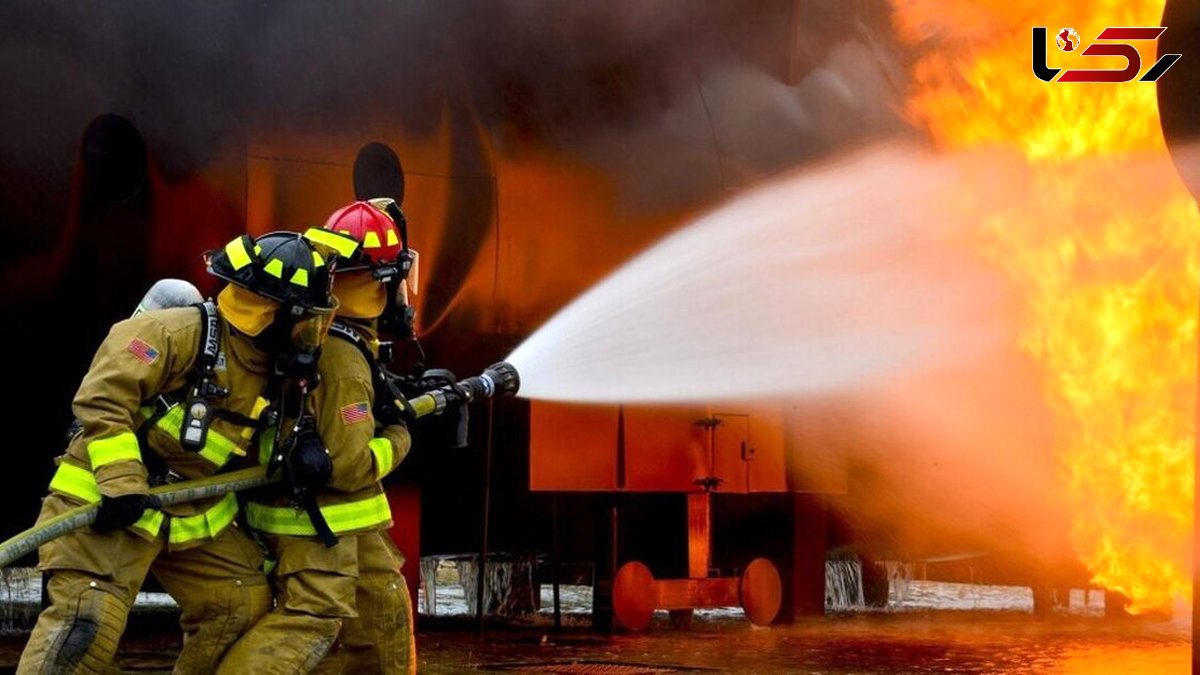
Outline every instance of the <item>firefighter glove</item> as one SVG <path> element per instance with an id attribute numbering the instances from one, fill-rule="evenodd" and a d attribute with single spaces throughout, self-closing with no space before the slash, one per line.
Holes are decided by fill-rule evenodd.
<path id="1" fill-rule="evenodd" d="M 331 476 L 333 468 L 330 456 L 318 434 L 310 429 L 299 432 L 291 459 L 291 470 L 288 474 L 291 483 L 289 487 L 293 495 L 310 494 L 326 486 Z"/>
<path id="2" fill-rule="evenodd" d="M 105 533 L 132 525 L 142 516 L 146 508 L 151 508 L 157 506 L 157 500 L 145 494 L 128 494 L 115 497 L 102 496 L 95 520 L 92 525 L 92 529 L 98 532 Z"/>

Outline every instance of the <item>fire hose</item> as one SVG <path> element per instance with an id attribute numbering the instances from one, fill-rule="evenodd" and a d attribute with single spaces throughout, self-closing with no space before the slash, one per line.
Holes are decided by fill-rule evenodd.
<path id="1" fill-rule="evenodd" d="M 410 420 L 441 413 L 449 407 L 495 396 L 511 396 L 516 394 L 520 385 L 519 375 L 511 365 L 505 362 L 499 362 L 489 367 L 480 375 L 432 390 L 408 400 L 395 400 L 394 405 Z M 267 466 L 257 466 L 236 471 L 155 487 L 148 491 L 163 506 L 185 503 L 251 489 L 279 482 L 279 472 L 269 475 Z M 0 569 L 50 541 L 91 524 L 94 520 L 99 506 L 98 502 L 73 508 L 0 543 Z"/>

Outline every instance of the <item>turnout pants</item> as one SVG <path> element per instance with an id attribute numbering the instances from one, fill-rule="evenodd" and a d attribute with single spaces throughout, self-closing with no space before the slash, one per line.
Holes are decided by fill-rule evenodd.
<path id="1" fill-rule="evenodd" d="M 317 539 L 282 535 L 267 535 L 268 544 L 278 559 L 272 576 L 276 595 L 276 607 L 250 629 L 227 653 L 217 672 L 223 674 L 281 674 L 309 673 L 326 656 L 338 635 L 345 620 L 356 617 L 354 605 L 357 579 L 357 537 L 342 536 L 336 547 L 328 548 Z"/>
<path id="2" fill-rule="evenodd" d="M 408 675 L 417 673 L 412 605 L 406 582 L 401 572 L 404 559 L 386 531 L 376 530 L 358 536 L 358 581 L 354 595 L 358 617 L 345 620 L 338 641 L 315 671 L 321 673 Z"/>
<path id="3" fill-rule="evenodd" d="M 277 535 L 267 536 L 269 544 L 279 559 L 273 574 L 277 603 L 275 609 L 255 625 L 230 649 L 218 672 L 223 674 L 246 673 L 416 673 L 416 661 L 410 598 L 400 570 L 403 559 L 384 531 L 373 531 L 362 534 L 341 536 L 336 547 L 328 548 L 314 538 Z"/>
<path id="4" fill-rule="evenodd" d="M 49 574 L 48 589 L 51 604 L 40 616 L 21 657 L 17 673 L 102 673 L 109 667 L 126 622 L 128 613 L 147 573 L 151 571 L 180 605 L 184 645 L 175 667 L 175 673 L 210 673 L 237 638 L 270 608 L 271 598 L 258 546 L 237 527 L 231 525 L 214 538 L 196 547 L 168 553 L 163 535 L 152 542 L 123 530 L 100 535 L 86 528 L 52 541 L 40 549 L 41 568 Z M 73 506 L 59 495 L 50 495 L 43 504 L 42 520 Z"/>

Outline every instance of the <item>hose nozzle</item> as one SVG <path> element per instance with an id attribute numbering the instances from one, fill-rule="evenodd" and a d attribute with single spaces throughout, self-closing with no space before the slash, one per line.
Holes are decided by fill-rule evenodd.
<path id="1" fill-rule="evenodd" d="M 461 380 L 456 383 L 439 386 L 417 397 L 405 401 L 402 397 L 397 399 L 396 406 L 407 419 L 415 419 L 429 415 L 440 414 L 450 406 L 498 396 L 511 396 L 516 394 L 520 386 L 520 378 L 515 368 L 507 362 L 500 362 L 490 366 L 480 375 Z M 440 377 L 442 372 L 449 375 L 449 371 L 437 371 Z"/>
<path id="2" fill-rule="evenodd" d="M 509 363 L 502 361 L 487 367 L 482 374 L 478 376 L 467 378 L 457 383 L 456 387 L 468 402 L 481 398 L 489 398 L 495 396 L 511 396 L 516 394 L 520 386 L 520 378 L 515 368 Z"/>

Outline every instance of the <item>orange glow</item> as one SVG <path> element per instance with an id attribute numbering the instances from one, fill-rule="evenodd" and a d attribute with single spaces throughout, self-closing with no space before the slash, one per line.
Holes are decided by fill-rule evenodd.
<path id="1" fill-rule="evenodd" d="M 1063 27 L 1075 27 L 1086 45 L 1106 26 L 1159 26 L 1162 0 L 1101 0 L 1052 4 L 1037 0 L 893 0 L 896 26 L 903 37 L 923 50 L 913 69 L 914 85 L 907 112 L 945 150 L 1000 148 L 1022 156 L 1028 187 L 1001 206 L 978 213 L 977 250 L 1004 271 L 1024 303 L 1018 345 L 1041 365 L 1046 401 L 1058 420 L 1056 450 L 1073 515 L 1072 543 L 1098 584 L 1131 597 L 1130 612 L 1170 609 L 1176 600 L 1190 600 L 1197 320 L 1197 235 L 1200 225 L 1195 203 L 1174 172 L 1160 128 L 1153 84 L 1046 84 L 1033 76 L 1030 61 L 1031 27 L 1046 26 L 1052 39 L 1047 51 L 1051 67 L 1119 68 L 1124 62 L 1064 53 L 1053 46 L 1053 35 Z M 1150 43 L 1141 42 L 1144 72 L 1156 58 Z"/>

